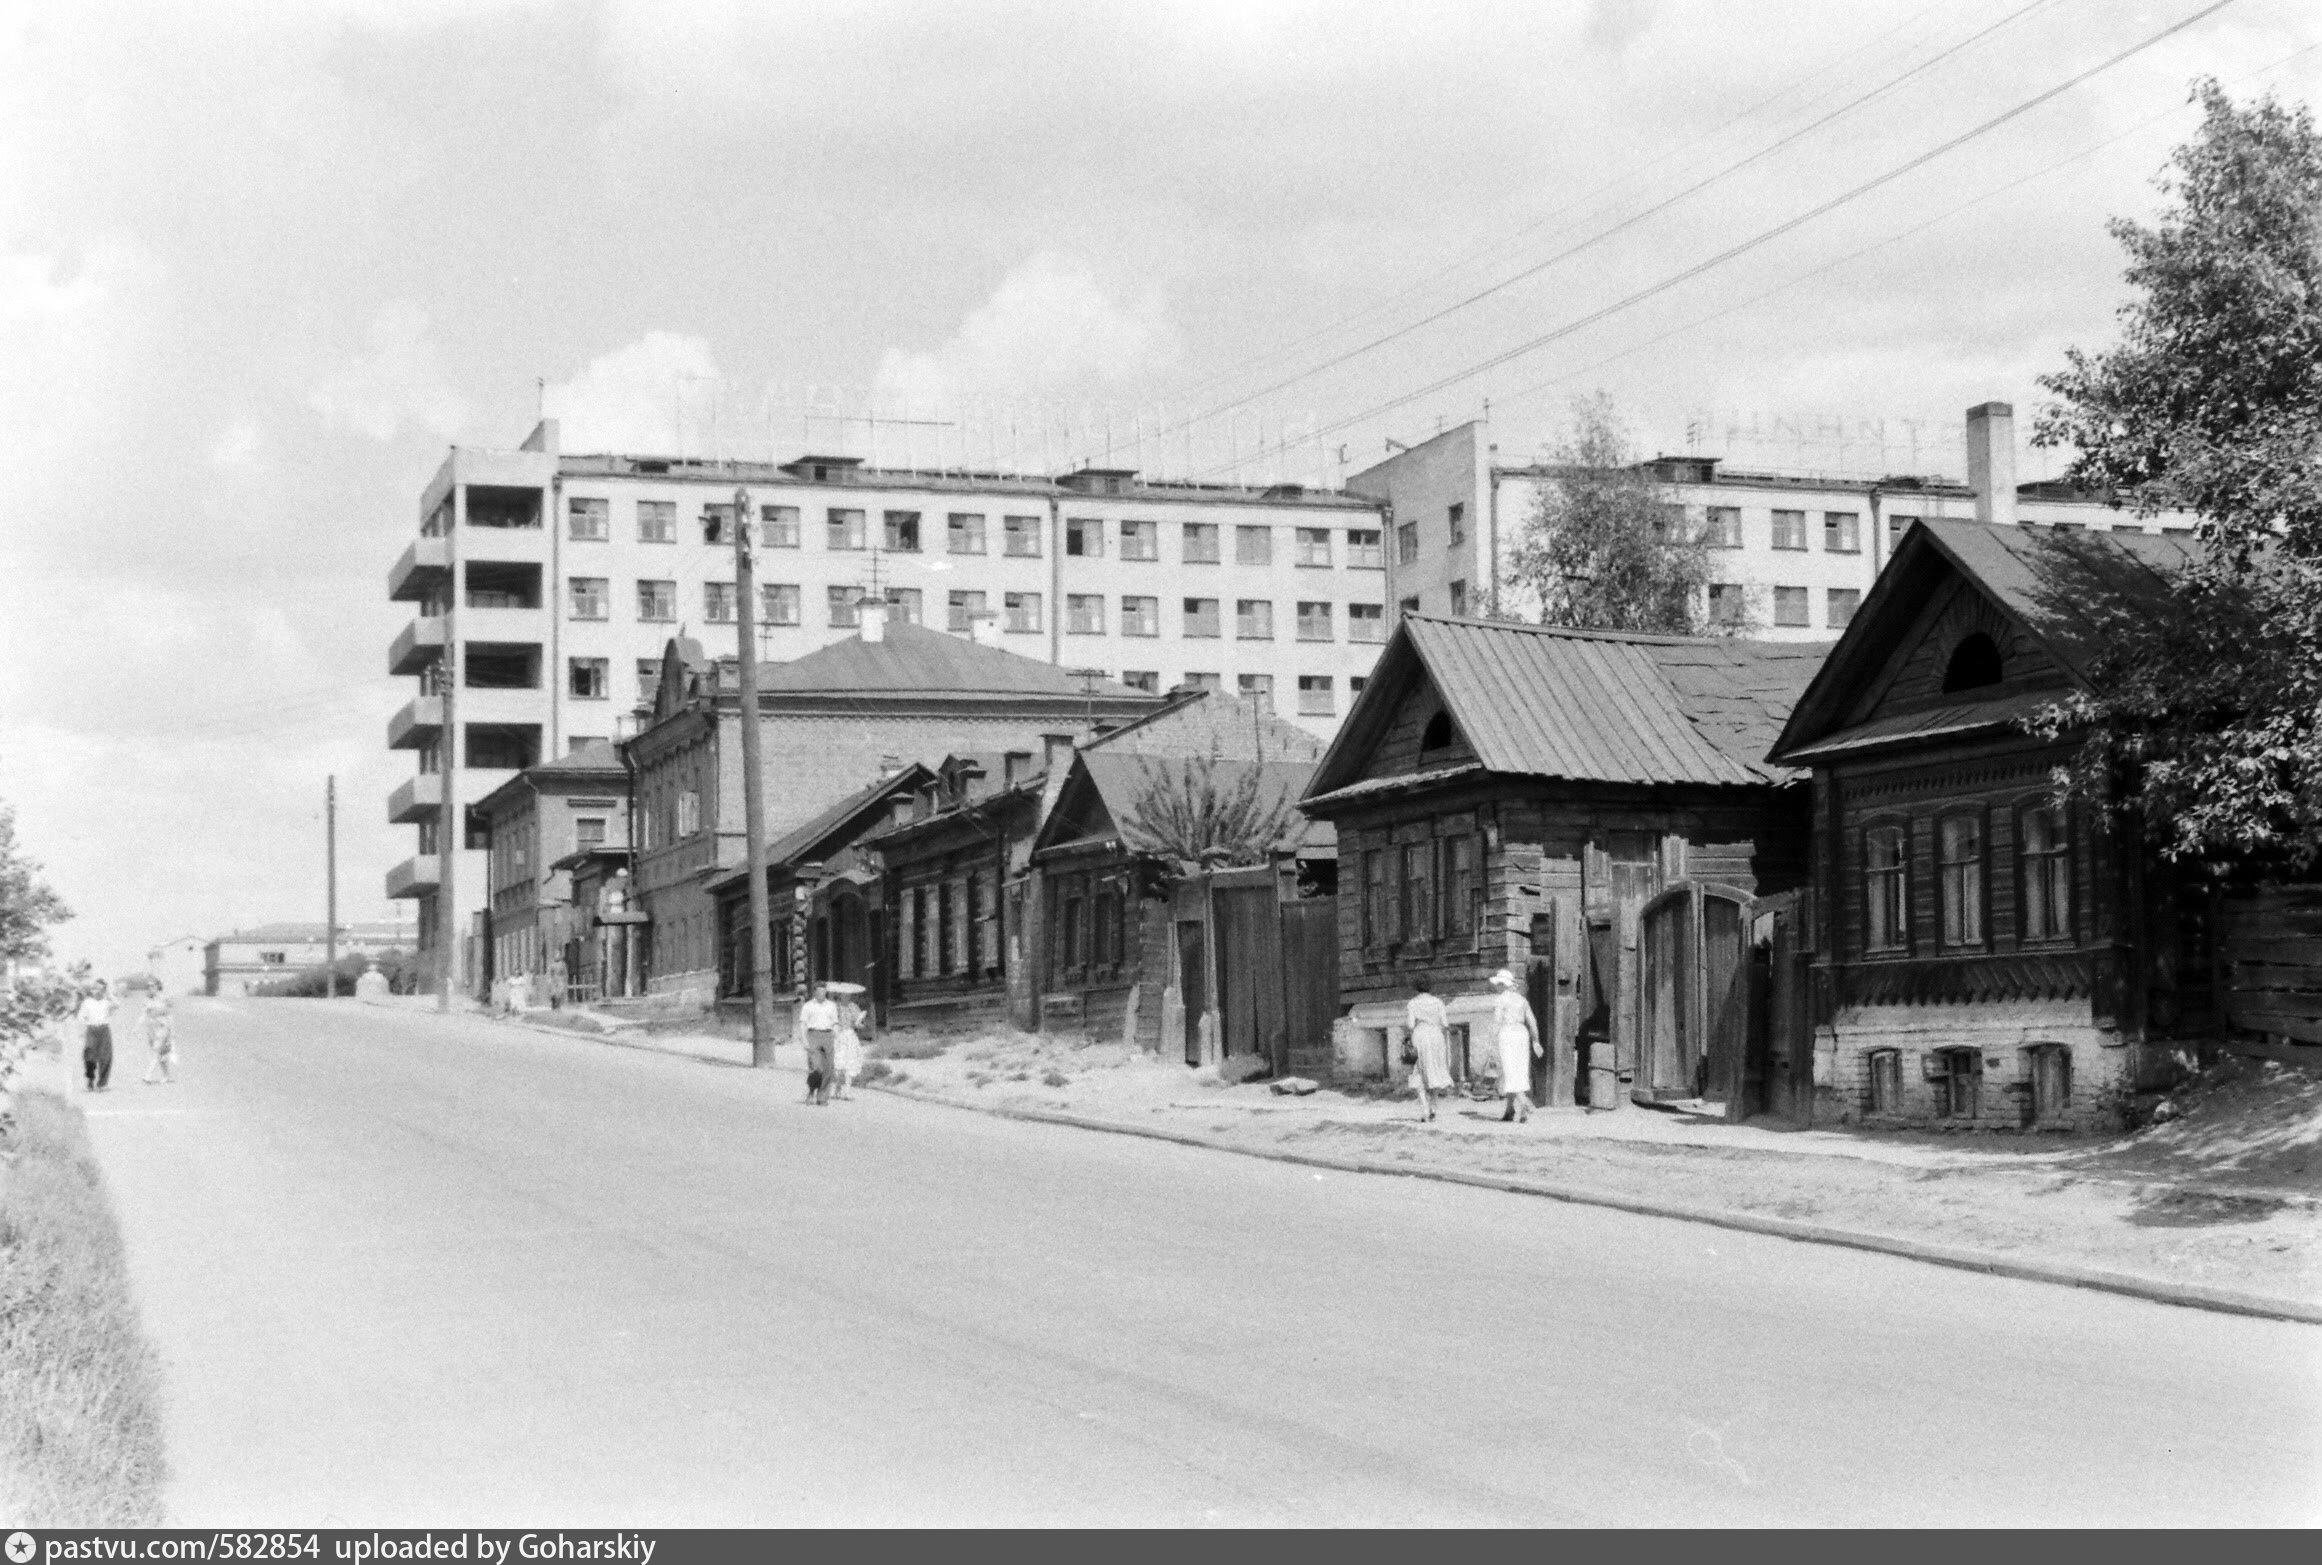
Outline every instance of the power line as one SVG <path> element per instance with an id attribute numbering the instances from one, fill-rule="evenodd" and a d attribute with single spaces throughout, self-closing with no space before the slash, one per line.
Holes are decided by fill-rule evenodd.
<path id="1" fill-rule="evenodd" d="M 1915 24 L 1941 6 L 1931 3 L 1862 45 L 1832 59 L 1682 145 L 1630 167 L 1586 193 L 1551 210 L 1504 237 L 1491 241 L 1399 290 L 1234 367 L 1218 371 L 1194 383 L 1181 394 L 1189 396 L 1228 381 L 1243 371 L 1278 361 L 1302 347 L 1385 312 L 1442 281 L 1499 256 L 1506 249 L 1526 239 L 1559 218 L 1576 211 L 1671 160 L 1685 156 L 1833 70 Z"/>
<path id="2" fill-rule="evenodd" d="M 1196 423 L 1280 391 L 1320 373 L 1342 365 L 1451 316 L 1597 246 L 1792 145 L 1804 137 L 1875 100 L 2034 11 L 2050 4 L 2052 0 L 2030 0 L 2014 11 L 1802 127 L 1544 259 L 1426 315 L 1256 391 L 1213 406 L 1188 421 Z"/>
<path id="3" fill-rule="evenodd" d="M 1846 264 L 1931 229 L 1976 206 L 2084 160 L 2138 134 L 2163 121 L 2189 112 L 2191 104 L 2179 104 L 2145 119 L 2115 135 L 2024 176 L 1989 189 L 1930 218 L 1857 249 L 1751 297 L 1669 329 L 1571 371 L 1501 396 L 1502 404 L 1518 401 L 1571 381 L 1644 350 L 1784 294 Z M 2269 74 L 2322 47 L 2322 43 L 2310 44 L 2266 66 L 2235 79 L 2236 83 Z"/>
<path id="4" fill-rule="evenodd" d="M 1669 275 L 1621 299 L 1460 370 L 1318 429 L 1316 438 L 1341 431 L 1374 416 L 1397 409 L 1525 355 L 1630 308 L 1758 248 L 1908 174 L 2040 106 L 2076 86 L 2232 5 L 2236 0 L 2213 0 L 2212 4 L 1931 149 L 1700 262 Z"/>

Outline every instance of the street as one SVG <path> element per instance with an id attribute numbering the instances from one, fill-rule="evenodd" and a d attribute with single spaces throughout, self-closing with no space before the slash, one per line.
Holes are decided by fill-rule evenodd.
<path id="1" fill-rule="evenodd" d="M 144 1087 L 128 1050 L 111 1093 L 81 1100 L 120 1211 L 147 1326 L 164 1358 L 177 1525 L 768 1525 L 865 1522 L 1232 1524 L 2273 1524 L 2322 1522 L 2322 1332 L 1418 1180 L 1349 1176 L 1114 1136 L 1006 1121 L 872 1093 L 822 1109 L 802 1106 L 797 1072 L 754 1073 L 474 1019 L 310 1001 L 184 1001 L 181 1085 Z"/>

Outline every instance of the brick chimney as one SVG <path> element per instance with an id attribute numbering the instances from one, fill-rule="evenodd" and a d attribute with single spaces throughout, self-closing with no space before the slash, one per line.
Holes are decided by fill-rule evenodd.
<path id="1" fill-rule="evenodd" d="M 860 640 L 866 643 L 878 643 L 883 641 L 889 607 L 885 600 L 864 596 L 857 605 Z"/>
<path id="2" fill-rule="evenodd" d="M 2015 440 L 2012 404 L 1990 402 L 1968 409 L 1966 416 L 1966 443 L 1969 486 L 1974 490 L 1976 520 L 1987 524 L 2013 525 L 2017 523 Z"/>
<path id="3" fill-rule="evenodd" d="M 1068 769 L 1074 752 L 1074 740 L 1071 734 L 1049 733 L 1042 736 L 1044 747 L 1044 767 L 1051 777 L 1059 777 Z"/>

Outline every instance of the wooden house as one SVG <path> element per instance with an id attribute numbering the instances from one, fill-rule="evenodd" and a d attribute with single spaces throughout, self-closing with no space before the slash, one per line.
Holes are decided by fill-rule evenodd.
<path id="1" fill-rule="evenodd" d="M 894 948 L 889 995 L 897 1024 L 964 1016 L 1000 1017 L 1009 1010 L 1011 976 L 1023 973 L 1023 898 L 1006 891 L 1026 870 L 1047 775 L 1032 752 L 961 753 L 946 757 L 913 795 L 911 810 L 871 840 L 884 874 L 884 904 L 894 910 Z"/>
<path id="2" fill-rule="evenodd" d="M 1337 825 L 1341 1072 L 1397 1074 L 1405 1005 L 1421 976 L 1449 1003 L 1455 1074 L 1497 1068 L 1483 1028 L 1493 971 L 1507 967 L 1526 987 L 1551 1047 L 1529 1086 L 1539 1103 L 1614 1108 L 1634 1098 L 1725 1100 L 1731 1113 L 1802 1110 L 1804 1059 L 1768 1057 L 1751 1019 L 1752 962 L 1806 879 L 1809 791 L 1803 775 L 1763 758 L 1828 645 L 1662 637 L 1406 615 L 1308 789 L 1303 809 Z"/>
<path id="3" fill-rule="evenodd" d="M 2097 649 L 2081 608 L 2099 595 L 2166 593 L 2165 573 L 2187 557 L 2184 540 L 2129 532 L 2073 534 L 1930 519 L 1914 527 L 1792 714 L 1771 756 L 1779 763 L 1812 769 L 1814 798 L 1813 980 L 1818 1114 L 1839 1120 L 1936 1125 L 2089 1128 L 2121 1124 L 2138 1094 L 2165 1085 L 2178 1068 L 2179 1042 L 2215 1028 L 2210 915 L 2216 897 L 2204 874 L 2163 862 L 2092 809 L 2058 803 L 2050 779 L 2077 741 L 2036 739 L 2024 724 L 2033 713 L 2089 686 Z"/>

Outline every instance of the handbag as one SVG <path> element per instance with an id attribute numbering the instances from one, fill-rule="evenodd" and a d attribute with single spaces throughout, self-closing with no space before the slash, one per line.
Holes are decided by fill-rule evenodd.
<path id="1" fill-rule="evenodd" d="M 1401 1053 L 1401 1063 L 1406 1066 L 1415 1066 L 1419 1061 L 1419 1055 L 1414 1043 L 1407 1039 L 1403 1045 Z"/>

